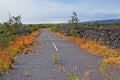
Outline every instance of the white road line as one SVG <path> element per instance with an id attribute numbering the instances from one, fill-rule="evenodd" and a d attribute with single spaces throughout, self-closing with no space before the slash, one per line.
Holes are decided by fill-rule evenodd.
<path id="1" fill-rule="evenodd" d="M 58 49 L 54 42 L 52 42 L 53 45 L 56 51 L 58 51 Z"/>

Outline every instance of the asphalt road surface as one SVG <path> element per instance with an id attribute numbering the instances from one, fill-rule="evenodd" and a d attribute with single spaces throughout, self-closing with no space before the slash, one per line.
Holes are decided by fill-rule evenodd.
<path id="1" fill-rule="evenodd" d="M 3 73 L 3 75 L 0 75 L 0 80 L 67 80 L 67 79 L 73 72 L 73 66 L 77 66 L 77 68 L 76 72 L 79 77 L 82 78 L 85 71 L 89 71 L 90 72 L 89 75 L 88 80 L 107 80 L 106 78 L 107 76 L 108 80 L 120 80 L 120 69 L 112 65 L 108 65 L 107 68 L 108 69 L 104 72 L 99 71 L 99 67 L 101 63 L 102 59 L 102 57 L 100 56 L 93 55 L 89 53 L 86 51 L 80 49 L 80 47 L 75 44 L 74 43 L 62 38 L 60 38 L 56 36 L 47 30 L 44 30 L 41 34 L 37 39 L 39 43 L 35 43 L 31 46 L 30 46 L 33 50 L 34 53 L 30 52 L 27 54 L 19 54 L 15 59 L 15 63 L 12 69 L 9 70 Z M 53 63 L 52 59 L 56 58 L 55 57 L 56 54 L 60 59 L 54 63 Z M 55 65 L 59 66 L 55 68 Z M 56 69 L 57 68 L 59 69 Z"/>

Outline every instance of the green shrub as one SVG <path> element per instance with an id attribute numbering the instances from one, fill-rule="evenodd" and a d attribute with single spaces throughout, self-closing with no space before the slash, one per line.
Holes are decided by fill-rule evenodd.
<path id="1" fill-rule="evenodd" d="M 1 72 L 8 69 L 9 67 L 8 68 L 8 63 L 0 58 L 0 72 Z"/>
<path id="2" fill-rule="evenodd" d="M 54 26 L 52 26 L 51 29 L 52 31 L 57 32 L 58 30 L 58 28 Z"/>
<path id="3" fill-rule="evenodd" d="M 79 37 L 78 31 L 76 30 L 70 30 L 70 35 L 75 37 Z"/>
<path id="4" fill-rule="evenodd" d="M 59 55 L 55 55 L 55 53 L 52 57 L 51 61 L 52 63 L 56 63 L 60 60 L 60 56 Z"/>

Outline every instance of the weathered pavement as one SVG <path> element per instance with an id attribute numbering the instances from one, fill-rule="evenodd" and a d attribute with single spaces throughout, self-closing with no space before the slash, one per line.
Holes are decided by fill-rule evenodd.
<path id="1" fill-rule="evenodd" d="M 81 78 L 86 70 L 90 71 L 89 80 L 105 80 L 105 75 L 109 77 L 109 79 L 107 80 L 120 80 L 120 69 L 119 69 L 114 66 L 110 66 L 112 65 L 107 66 L 107 71 L 104 73 L 100 72 L 99 69 L 99 68 L 102 58 L 101 56 L 96 56 L 89 53 L 80 49 L 80 47 L 73 43 L 65 39 L 60 38 L 56 36 L 47 30 L 44 30 L 38 38 L 39 44 L 34 44 L 32 47 L 33 51 L 35 51 L 34 55 L 33 53 L 26 54 L 28 55 L 22 54 L 18 55 L 16 59 L 15 58 L 15 63 L 12 69 L 8 71 L 3 73 L 4 74 L 0 76 L 0 80 L 67 80 L 67 77 L 71 74 L 73 70 L 73 66 L 77 65 L 78 67 L 78 68 L 77 72 L 79 77 Z M 61 69 L 60 72 L 56 72 L 54 68 L 54 64 L 55 65 L 51 60 L 53 58 L 53 54 L 59 55 L 60 57 L 60 59 L 56 64 L 60 66 Z M 66 72 L 64 72 L 63 67 L 65 68 Z M 28 73 L 25 73 L 26 72 Z M 30 76 L 27 76 L 28 75 Z"/>

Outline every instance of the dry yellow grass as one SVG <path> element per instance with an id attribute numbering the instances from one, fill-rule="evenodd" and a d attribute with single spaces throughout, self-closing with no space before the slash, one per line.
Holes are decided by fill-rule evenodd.
<path id="1" fill-rule="evenodd" d="M 28 54 L 28 52 L 32 52 L 32 49 L 30 48 L 25 48 L 23 51 L 24 54 Z"/>
<path id="2" fill-rule="evenodd" d="M 113 64 L 119 67 L 120 67 L 120 56 L 118 57 L 112 57 L 106 58 L 102 61 L 108 64 Z"/>
<path id="3" fill-rule="evenodd" d="M 54 69 L 56 72 L 60 72 L 61 70 L 61 69 L 60 65 L 54 65 Z"/>
<path id="4" fill-rule="evenodd" d="M 31 74 L 27 71 L 24 71 L 24 75 L 25 77 L 29 77 L 30 75 Z"/>

